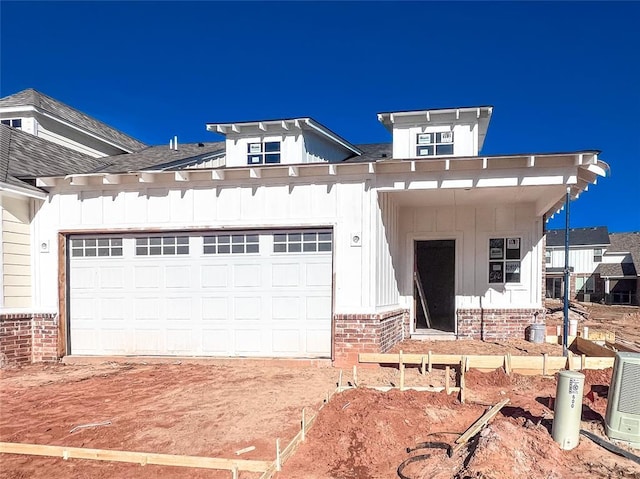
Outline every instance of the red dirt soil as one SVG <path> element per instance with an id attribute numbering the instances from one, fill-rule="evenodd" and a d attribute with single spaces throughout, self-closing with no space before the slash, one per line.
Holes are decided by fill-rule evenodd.
<path id="1" fill-rule="evenodd" d="M 329 404 L 320 411 L 319 417 L 296 454 L 285 465 L 278 478 L 297 479 L 349 479 L 398 477 L 397 468 L 408 456 L 430 454 L 426 460 L 409 464 L 402 473 L 409 478 L 490 478 L 494 479 L 527 477 L 536 478 L 640 478 L 640 466 L 627 459 L 613 455 L 583 437 L 575 449 L 563 452 L 550 436 L 552 410 L 548 408 L 550 398 L 555 397 L 556 379 L 531 376 L 508 375 L 499 370 L 487 374 L 472 370 L 467 373 L 467 403 L 461 405 L 453 395 L 409 391 L 384 393 L 365 389 L 351 390 L 335 396 Z M 585 371 L 585 395 L 591 393 L 593 401 L 588 397 L 584 399 L 582 428 L 603 436 L 602 418 L 606 409 L 606 398 L 612 370 L 599 371 Z M 511 401 L 480 435 L 458 454 L 449 458 L 444 448 L 424 449 L 409 453 L 405 449 L 422 442 L 444 442 L 450 444 L 486 411 L 486 407 L 508 397 Z"/>
<path id="2" fill-rule="evenodd" d="M 37 365 L 0 371 L 0 441 L 92 448 L 243 459 L 275 460 L 275 438 L 288 443 L 299 429 L 302 408 L 306 407 L 309 414 L 318 409 L 327 393 L 335 389 L 338 371 L 330 369 L 289 369 L 272 367 L 169 365 L 145 366 L 104 364 L 92 366 Z M 167 477 L 178 478 L 230 478 L 230 472 L 208 470 L 81 460 L 70 460 L 3 454 L 0 458 L 0 478 L 105 478 L 110 477 L 145 478 Z M 111 420 L 112 425 L 70 431 L 74 426 Z M 255 450 L 238 457 L 233 452 L 251 445 L 256 446 Z M 259 474 L 240 473 L 243 478 L 258 477 Z"/>

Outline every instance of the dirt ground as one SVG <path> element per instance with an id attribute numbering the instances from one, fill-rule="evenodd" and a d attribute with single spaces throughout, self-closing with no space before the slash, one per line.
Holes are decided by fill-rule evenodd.
<path id="1" fill-rule="evenodd" d="M 634 306 L 602 305 L 595 303 L 577 303 L 589 312 L 589 317 L 585 318 L 579 315 L 572 316 L 579 320 L 578 326 L 580 330 L 584 325 L 594 330 L 602 330 L 611 331 L 616 333 L 616 338 L 621 338 L 634 343 L 640 347 L 640 307 Z M 547 326 L 554 326 L 562 324 L 562 314 L 554 314 L 552 315 L 547 315 Z M 562 307 L 562 302 L 558 300 L 546 300 L 547 307 L 557 308 Z"/>
<path id="2" fill-rule="evenodd" d="M 429 351 L 438 354 L 463 354 L 470 355 L 474 354 L 483 355 L 503 355 L 510 353 L 513 355 L 540 355 L 547 352 L 550 356 L 562 356 L 563 350 L 561 345 L 555 344 L 537 344 L 521 339 L 510 339 L 512 340 L 498 342 L 474 340 L 442 341 L 405 340 L 395 346 L 390 352 L 397 353 L 401 350 L 405 353 L 416 353 L 425 354 Z"/>
<path id="3" fill-rule="evenodd" d="M 256 450 L 242 455 L 241 459 L 273 460 L 275 456 L 275 439 L 280 438 L 285 445 L 298 432 L 303 406 L 310 413 L 320 407 L 327 392 L 335 390 L 338 371 L 329 368 L 287 369 L 283 367 L 173 365 L 131 365 L 110 363 L 90 366 L 42 365 L 0 370 L 0 441 L 188 455 L 234 458 L 236 450 L 253 445 Z M 105 478 L 110 477 L 145 478 L 167 477 L 178 478 L 229 478 L 231 473 L 204 470 L 79 460 L 67 460 L 0 454 L 0 478 Z M 111 420 L 111 425 L 84 429 L 69 433 L 74 426 Z M 258 477 L 246 473 L 240 477 Z"/>
<path id="4" fill-rule="evenodd" d="M 290 441 L 300 428 L 300 410 L 306 406 L 308 417 L 319 409 L 327 392 L 335 389 L 341 371 L 335 369 L 229 365 L 138 365 L 110 363 L 90 366 L 40 365 L 0 371 L 0 440 L 4 441 L 233 458 L 234 451 L 253 444 L 257 449 L 240 457 L 244 459 L 274 460 L 276 436 L 281 438 L 283 446 Z M 337 479 L 393 478 L 400 463 L 414 454 L 431 454 L 426 460 L 409 464 L 403 472 L 409 478 L 461 478 L 564 477 L 640 478 L 640 467 L 629 460 L 612 455 L 583 437 L 574 451 L 563 451 L 551 440 L 549 399 L 555 395 L 555 378 L 507 376 L 501 370 L 484 374 L 473 370 L 467 373 L 467 403 L 461 405 L 455 395 L 411 391 L 386 393 L 360 388 L 336 394 L 321 412 L 296 454 L 286 463 L 278 478 Z M 51 458 L 0 454 L 0 478 L 105 478 L 109 477 L 146 478 L 229 478 L 230 472 Z M 408 455 L 406 449 L 422 442 L 451 443 L 492 405 L 507 397 L 512 401 L 469 448 L 449 459 L 444 449 L 421 449 Z M 587 371 L 585 393 L 593 393 L 584 399 L 582 427 L 603 435 L 602 423 L 611 371 Z M 392 368 L 362 368 L 357 370 L 359 386 L 398 385 L 399 372 Z M 406 386 L 444 385 L 444 371 L 435 368 L 431 374 L 421 375 L 416 367 L 406 369 Z M 74 426 L 108 420 L 113 424 L 69 433 Z M 342 385 L 354 384 L 352 369 L 342 371 Z M 240 473 L 241 479 L 257 478 L 259 474 Z"/>
<path id="5" fill-rule="evenodd" d="M 583 437 L 577 447 L 570 451 L 562 451 L 550 435 L 552 410 L 548 408 L 549 398 L 555 396 L 556 379 L 515 375 L 507 376 L 503 372 L 483 373 L 471 370 L 466 377 L 470 395 L 464 405 L 459 403 L 453 395 L 412 391 L 384 393 L 365 389 L 350 390 L 336 396 L 320 413 L 305 442 L 277 477 L 281 479 L 349 479 L 398 477 L 397 468 L 408 457 L 424 454 L 428 456 L 424 460 L 408 464 L 402 472 L 408 478 L 477 478 L 494 479 L 527 477 L 534 478 L 640 478 L 640 466 L 627 459 L 613 455 Z M 606 410 L 606 397 L 611 371 L 586 371 L 585 394 L 592 392 L 594 400 L 584 398 L 582 428 L 603 435 L 602 419 Z M 444 447 L 452 442 L 484 413 L 488 405 L 494 404 L 507 397 L 511 401 L 475 441 L 450 459 Z M 426 442 L 433 447 L 407 453 L 407 449 Z"/>

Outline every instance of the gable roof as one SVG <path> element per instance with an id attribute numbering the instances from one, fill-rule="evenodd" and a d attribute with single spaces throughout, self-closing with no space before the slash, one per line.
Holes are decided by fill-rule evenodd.
<path id="1" fill-rule="evenodd" d="M 21 180 L 29 180 L 45 176 L 62 176 L 89 168 L 94 169 L 103 164 L 103 159 L 93 157 L 51 142 L 14 128 L 0 124 L 0 176 L 0 181 L 18 186 L 29 185 Z"/>
<path id="2" fill-rule="evenodd" d="M 147 170 L 162 170 L 177 169 L 205 160 L 210 156 L 225 153 L 225 142 L 211 142 L 209 143 L 188 143 L 180 144 L 177 150 L 172 149 L 167 145 L 151 146 L 134 153 L 110 156 L 101 158 L 102 164 L 95 168 L 75 171 L 79 173 L 126 173 Z"/>
<path id="3" fill-rule="evenodd" d="M 576 228 L 571 228 L 569 232 L 569 240 L 570 246 L 610 245 L 609 234 L 606 226 L 598 226 L 600 227 Z M 555 247 L 564 246 L 565 242 L 565 229 L 554 229 L 546 231 L 546 247 Z"/>
<path id="4" fill-rule="evenodd" d="M 147 145 L 136 139 L 76 109 L 42 93 L 30 88 L 0 99 L 0 108 L 7 107 L 13 107 L 32 106 L 43 112 L 70 123 L 106 141 L 113 143 L 126 150 L 132 151 L 136 151 L 147 146 Z"/>

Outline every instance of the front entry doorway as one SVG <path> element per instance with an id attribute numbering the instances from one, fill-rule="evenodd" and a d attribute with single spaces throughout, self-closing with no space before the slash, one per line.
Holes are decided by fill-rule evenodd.
<path id="1" fill-rule="evenodd" d="M 427 241 L 414 241 L 414 312 L 414 331 L 435 330 L 445 332 L 455 332 L 455 240 L 431 240 Z"/>

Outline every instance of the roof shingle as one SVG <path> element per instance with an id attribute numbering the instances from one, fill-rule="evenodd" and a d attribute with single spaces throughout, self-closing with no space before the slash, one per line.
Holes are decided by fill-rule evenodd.
<path id="1" fill-rule="evenodd" d="M 571 228 L 569 232 L 569 240 L 570 246 L 609 245 L 609 236 L 607 226 L 598 226 L 600 227 L 578 228 Z M 553 247 L 564 246 L 565 242 L 565 229 L 554 229 L 546 231 L 546 243 L 547 247 Z"/>
<path id="2" fill-rule="evenodd" d="M 0 107 L 33 106 L 39 109 L 66 121 L 70 122 L 103 139 L 119 145 L 130 151 L 136 151 L 148 146 L 140 141 L 70 106 L 33 89 L 27 89 L 0 99 Z"/>

